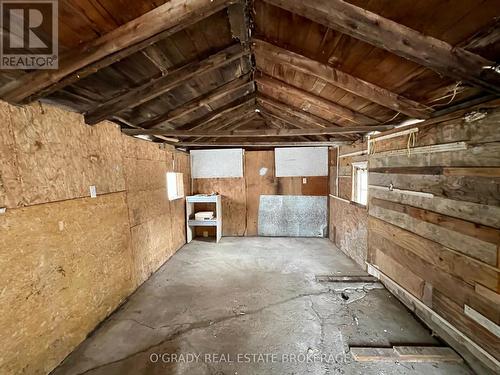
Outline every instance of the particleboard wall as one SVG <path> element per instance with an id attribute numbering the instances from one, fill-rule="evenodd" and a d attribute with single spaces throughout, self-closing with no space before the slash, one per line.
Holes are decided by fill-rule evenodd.
<path id="1" fill-rule="evenodd" d="M 185 229 L 184 198 L 170 203 L 166 198 L 165 171 L 184 172 L 186 194 L 190 193 L 189 156 L 183 153 L 160 149 L 158 145 L 122 135 L 117 126 L 111 123 L 102 123 L 92 127 L 84 125 L 82 116 L 49 106 L 36 105 L 20 108 L 0 103 L 0 207 L 7 207 L 6 214 L 0 214 L 0 340 L 3 349 L 0 358 L 0 374 L 46 374 L 59 364 L 77 345 L 139 285 L 185 243 Z M 95 185 L 98 197 L 89 199 L 90 185 Z"/>
<path id="2" fill-rule="evenodd" d="M 500 109 L 489 108 L 483 103 L 482 110 L 488 112 L 484 118 L 469 123 L 463 112 L 443 119 L 434 119 L 432 124 L 423 123 L 413 126 L 419 128 L 415 146 L 407 157 L 408 135 L 400 135 L 393 138 L 377 141 L 369 162 L 369 237 L 368 260 L 401 287 L 473 341 L 474 346 L 463 339 L 449 341 L 468 361 L 477 373 L 499 373 L 500 339 L 494 332 L 500 328 L 500 282 L 499 255 L 500 231 Z M 455 142 L 465 142 L 462 149 L 451 151 L 427 150 L 418 154 L 418 147 L 451 144 Z M 474 359 L 478 347 L 497 360 Z M 403 150 L 398 154 L 394 154 L 394 150 Z M 388 190 L 391 183 L 394 190 Z"/>
<path id="3" fill-rule="evenodd" d="M 193 179 L 193 193 L 209 193 L 216 192 L 222 195 L 223 231 L 223 236 L 256 236 L 257 232 L 259 204 L 261 195 L 295 195 L 328 196 L 328 176 L 298 177 L 284 177 L 276 178 L 275 173 L 275 158 L 274 151 L 244 151 L 244 178 L 229 178 Z M 205 230 L 210 235 L 214 234 L 209 228 L 197 228 L 196 234 L 201 236 Z M 196 205 L 195 210 L 211 209 L 210 206 Z"/>
<path id="4" fill-rule="evenodd" d="M 336 244 L 343 252 L 354 260 L 364 269 L 366 269 L 366 265 L 368 241 L 367 234 L 368 213 L 366 207 L 362 206 L 351 201 L 352 197 L 352 167 L 351 162 L 368 161 L 368 155 L 350 155 L 367 149 L 367 142 L 355 144 L 332 149 L 330 155 L 330 201 L 329 236 L 330 240 Z"/>

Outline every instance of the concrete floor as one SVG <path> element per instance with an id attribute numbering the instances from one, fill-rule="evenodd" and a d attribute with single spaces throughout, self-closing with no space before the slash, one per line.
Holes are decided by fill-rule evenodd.
<path id="1" fill-rule="evenodd" d="M 348 353 L 348 346 L 390 346 L 394 344 L 422 345 L 438 343 L 422 325 L 385 289 L 377 289 L 378 284 L 357 284 L 358 289 L 341 293 L 342 286 L 333 283 L 317 282 L 314 275 L 360 275 L 365 273 L 326 239 L 282 238 L 223 238 L 220 244 L 194 241 L 183 248 L 130 297 L 129 301 L 110 317 L 53 372 L 57 375 L 68 374 L 160 374 L 213 375 L 246 374 L 427 374 L 472 374 L 468 367 L 459 364 L 371 363 L 354 362 Z M 174 362 L 172 354 L 179 355 Z"/>

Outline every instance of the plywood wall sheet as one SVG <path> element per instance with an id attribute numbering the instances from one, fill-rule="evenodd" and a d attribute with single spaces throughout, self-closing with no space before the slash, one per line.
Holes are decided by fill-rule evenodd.
<path id="1" fill-rule="evenodd" d="M 3 348 L 0 363 L 0 373 L 47 374 L 73 350 L 99 322 L 115 309 L 134 288 L 131 270 L 130 236 L 125 193 L 116 193 L 98 197 L 94 199 L 88 198 L 39 205 L 31 207 L 9 210 L 0 216 L 0 283 L 2 290 L 0 297 L 0 344 Z"/>
<path id="2" fill-rule="evenodd" d="M 223 219 L 222 224 L 224 236 L 243 236 L 246 231 L 246 212 L 247 208 L 245 178 L 222 178 L 220 179 L 193 179 L 193 194 L 203 193 L 208 194 L 215 192 L 221 194 L 222 198 L 222 207 Z"/>
<path id="3" fill-rule="evenodd" d="M 7 208 L 17 207 L 17 202 L 21 197 L 21 189 L 15 144 L 12 128 L 10 110 L 9 106 L 6 103 L 0 102 L 0 181 L 0 207 Z"/>
<path id="4" fill-rule="evenodd" d="M 277 195 L 302 195 L 302 177 L 277 177 L 278 185 L 278 190 Z"/>
<path id="5" fill-rule="evenodd" d="M 260 200 L 258 228 L 258 235 L 263 236 L 294 237 L 326 237 L 328 227 L 327 220 L 327 197 L 299 196 L 267 195 L 261 195 Z"/>
<path id="6" fill-rule="evenodd" d="M 89 186 L 96 186 L 98 194 L 110 193 L 124 190 L 124 181 L 121 157 L 121 135 L 117 126 L 108 122 L 92 127 L 85 125 L 81 115 L 65 111 L 51 106 L 33 105 L 20 108 L 3 104 L 2 112 L 9 112 L 13 143 L 15 159 L 22 184 L 18 186 L 23 191 L 10 194 L 18 197 L 14 200 L 17 207 L 89 196 Z"/>
<path id="7" fill-rule="evenodd" d="M 194 150 L 190 151 L 191 159 L 192 174 L 193 178 L 243 178 L 243 149 L 217 149 L 215 150 Z"/>
<path id="8" fill-rule="evenodd" d="M 328 176 L 328 147 L 298 147 L 296 148 L 275 148 L 275 159 L 276 177 L 290 177 L 313 176 Z"/>
<path id="9" fill-rule="evenodd" d="M 149 160 L 158 161 L 165 160 L 165 150 L 160 148 L 160 144 L 140 139 L 135 137 L 129 136 L 122 134 L 123 150 L 123 156 L 136 159 Z"/>
<path id="10" fill-rule="evenodd" d="M 130 229 L 131 233 L 134 270 L 134 275 L 138 285 L 142 284 L 155 271 L 174 253 L 172 242 L 172 226 L 170 213 L 164 215 L 155 217 L 148 221 L 133 227 Z"/>
<path id="11" fill-rule="evenodd" d="M 364 269 L 366 268 L 367 251 L 368 243 L 368 214 L 367 209 L 330 197 L 330 235 L 332 240 L 338 248 L 351 258 Z"/>
<path id="12" fill-rule="evenodd" d="M 166 188 L 159 188 L 161 189 L 149 190 L 135 190 L 127 192 L 127 199 L 129 211 L 130 226 L 133 227 L 139 224 L 143 223 L 156 217 L 170 213 L 170 202 L 168 199 Z"/>
<path id="13" fill-rule="evenodd" d="M 275 195 L 278 191 L 278 180 L 275 176 L 274 165 L 274 151 L 247 151 L 245 154 L 245 174 L 247 201 L 247 231 L 246 235 L 255 237 L 258 233 L 258 216 L 260 200 L 260 195 Z"/>
<path id="14" fill-rule="evenodd" d="M 167 167 L 165 161 L 160 161 L 141 159 L 137 159 L 125 158 L 124 163 L 125 174 L 127 191 L 137 191 L 166 189 L 166 179 Z"/>
<path id="15" fill-rule="evenodd" d="M 185 199 L 177 199 L 170 202 L 171 231 L 172 237 L 172 242 L 171 247 L 174 252 L 181 248 L 186 242 L 186 224 L 185 220 L 186 214 Z"/>
<path id="16" fill-rule="evenodd" d="M 328 176 L 323 177 L 303 177 L 301 180 L 301 191 L 302 195 L 311 196 L 328 196 Z"/>

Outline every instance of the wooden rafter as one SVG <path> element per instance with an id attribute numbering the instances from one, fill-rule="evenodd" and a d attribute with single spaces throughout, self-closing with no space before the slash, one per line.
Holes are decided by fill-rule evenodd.
<path id="1" fill-rule="evenodd" d="M 193 130 L 189 131 L 152 129 L 126 129 L 122 131 L 129 135 L 148 135 L 185 138 L 186 137 L 207 137 L 211 138 L 216 137 L 226 138 L 247 137 L 289 136 L 306 136 L 332 134 L 346 134 L 365 133 L 373 131 L 383 131 L 393 129 L 395 126 L 385 125 L 377 126 L 352 126 L 339 128 L 307 129 L 272 129 L 250 130 L 226 130 L 220 131 L 216 130 L 202 131 Z M 238 125 L 240 127 L 244 124 L 242 123 Z"/>
<path id="2" fill-rule="evenodd" d="M 178 127 L 178 130 L 192 130 L 208 128 L 216 125 L 220 123 L 217 121 L 225 121 L 224 117 L 234 111 L 240 110 L 244 110 L 247 112 L 254 109 L 255 105 L 255 94 L 252 92 L 229 103 L 208 114 L 193 122 L 186 124 L 182 126 Z"/>
<path id="3" fill-rule="evenodd" d="M 235 44 L 203 60 L 192 62 L 177 69 L 162 77 L 153 79 L 146 83 L 123 94 L 113 98 L 86 113 L 85 120 L 88 124 L 94 124 L 122 111 L 129 108 L 134 108 L 163 94 L 178 86 L 183 84 L 196 77 L 228 64 L 248 54 L 249 50 L 241 47 L 239 44 Z"/>
<path id="4" fill-rule="evenodd" d="M 249 81 L 250 77 L 250 74 L 246 74 L 236 78 L 207 93 L 197 97 L 166 113 L 139 124 L 140 128 L 172 128 L 171 122 L 192 113 L 201 108 L 204 107 L 211 109 L 210 104 L 211 103 L 239 91 L 245 90 L 242 95 L 245 95 L 254 91 L 254 85 L 253 81 Z"/>
<path id="5" fill-rule="evenodd" d="M 302 108 L 313 105 L 322 109 L 330 112 L 355 124 L 367 125 L 381 123 L 377 120 L 364 115 L 351 109 L 325 99 L 309 92 L 286 83 L 282 81 L 264 74 L 258 74 L 256 77 L 256 83 L 278 91 L 280 94 L 301 100 L 303 103 Z"/>
<path id="6" fill-rule="evenodd" d="M 59 68 L 54 70 L 39 70 L 25 75 L 21 78 L 3 86 L 0 90 L 0 97 L 7 101 L 14 103 L 21 103 L 34 100 L 72 83 L 118 61 L 203 19 L 215 13 L 236 2 L 235 0 L 172 0 L 158 7 L 145 14 L 86 44 L 60 55 Z"/>
<path id="7" fill-rule="evenodd" d="M 240 41 L 240 43 L 246 45 L 249 41 L 250 36 L 249 33 L 249 26 L 247 17 L 246 12 L 247 12 L 245 0 L 240 2 L 235 4 L 228 7 L 228 15 L 232 37 Z"/>
<path id="8" fill-rule="evenodd" d="M 429 68 L 443 75 L 457 79 L 496 93 L 500 93 L 500 75 L 484 69 L 485 66 L 494 66 L 494 63 L 480 56 L 460 48 L 456 48 L 443 41 L 423 34 L 410 28 L 342 0 L 263 0 L 271 4 L 307 18 L 315 22 L 336 30 L 379 48 L 383 49 Z"/>
<path id="9" fill-rule="evenodd" d="M 277 46 L 260 39 L 254 39 L 254 50 L 258 59 L 265 59 L 277 64 L 281 64 L 290 68 L 315 77 L 360 97 L 364 98 L 385 107 L 412 117 L 425 119 L 430 117 L 431 109 L 426 106 L 368 82 L 346 73 L 327 65 L 290 51 Z"/>
<path id="10" fill-rule="evenodd" d="M 297 109 L 287 104 L 280 102 L 275 99 L 261 93 L 258 93 L 257 102 L 265 107 L 272 107 L 280 113 L 283 114 L 288 115 L 288 117 L 294 118 L 307 124 L 313 127 L 326 128 L 340 127 L 339 125 L 331 122 L 323 118 L 306 112 L 301 109 Z"/>

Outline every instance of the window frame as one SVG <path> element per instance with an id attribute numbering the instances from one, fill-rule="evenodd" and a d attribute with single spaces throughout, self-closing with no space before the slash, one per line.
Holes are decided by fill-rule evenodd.
<path id="1" fill-rule="evenodd" d="M 167 197 L 169 201 L 177 200 L 185 197 L 184 188 L 184 178 L 183 173 L 177 172 L 166 172 L 166 183 Z M 175 185 L 175 194 L 173 194 L 171 185 Z M 175 181 L 171 181 L 171 176 L 175 178 Z"/>
<path id="2" fill-rule="evenodd" d="M 351 163 L 352 169 L 352 188 L 351 201 L 355 203 L 366 207 L 368 202 L 368 164 L 367 160 L 362 162 L 357 162 Z M 366 175 L 366 189 L 360 188 L 360 175 L 359 171 L 363 171 Z M 366 193 L 366 201 L 362 201 L 361 196 L 363 195 L 362 193 L 363 189 Z"/>

